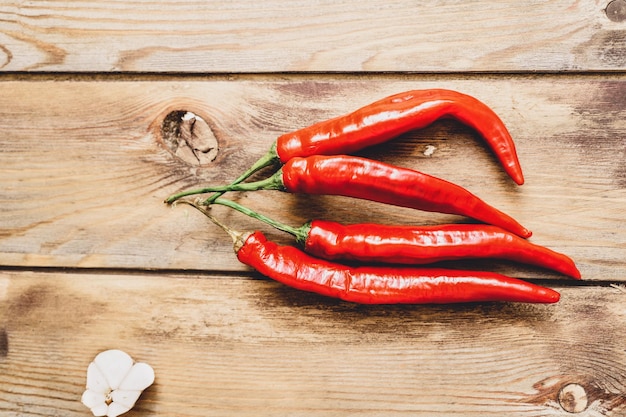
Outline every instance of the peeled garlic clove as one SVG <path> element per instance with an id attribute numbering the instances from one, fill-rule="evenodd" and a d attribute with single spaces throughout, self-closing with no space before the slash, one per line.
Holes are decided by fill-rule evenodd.
<path id="1" fill-rule="evenodd" d="M 122 381 L 133 366 L 133 361 L 131 357 L 123 351 L 117 350 L 109 350 L 99 353 L 94 360 L 94 362 L 105 377 L 111 390 L 117 389 Z"/>
<path id="2" fill-rule="evenodd" d="M 91 409 L 102 404 L 106 402 L 106 398 L 105 394 L 100 393 L 89 390 L 86 390 L 83 394 L 81 398 L 81 402 L 89 408 Z"/>
<path id="3" fill-rule="evenodd" d="M 91 391 L 98 393 L 106 394 L 110 391 L 110 387 L 105 377 L 96 364 L 93 362 L 88 366 L 87 375 L 87 379 L 86 388 Z"/>
<path id="4" fill-rule="evenodd" d="M 95 417 L 100 417 L 107 416 L 108 411 L 109 407 L 106 403 L 102 403 L 90 409 L 92 413 Z"/>
<path id="5" fill-rule="evenodd" d="M 113 402 L 112 404 L 118 404 L 129 408 L 132 408 L 138 399 L 142 392 L 141 390 L 123 390 L 119 389 L 111 392 L 111 398 Z"/>
<path id="6" fill-rule="evenodd" d="M 127 412 L 131 409 L 131 407 L 127 407 L 121 404 L 115 403 L 117 402 L 112 402 L 108 407 L 108 411 L 106 415 L 108 417 L 116 417 Z"/>
<path id="7" fill-rule="evenodd" d="M 154 372 L 151 366 L 145 363 L 135 363 L 119 386 L 119 390 L 137 390 L 142 391 L 153 384 L 155 376 L 154 377 Z"/>

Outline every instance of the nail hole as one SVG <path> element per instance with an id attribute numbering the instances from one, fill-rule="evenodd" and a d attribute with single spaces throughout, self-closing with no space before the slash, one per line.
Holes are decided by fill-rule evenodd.
<path id="1" fill-rule="evenodd" d="M 619 22 L 626 20 L 626 0 L 613 0 L 606 6 L 605 12 L 610 21 Z"/>
<path id="2" fill-rule="evenodd" d="M 205 165 L 210 163 L 217 157 L 218 151 L 218 142 L 209 125 L 204 119 L 191 111 L 183 110 L 176 110 L 169 113 L 164 119 L 161 126 L 161 134 L 163 142 L 174 155 L 186 162 L 192 165 Z"/>
<path id="3" fill-rule="evenodd" d="M 571 413 L 579 413 L 583 411 L 587 408 L 588 402 L 587 394 L 584 388 L 580 384 L 571 383 L 573 384 L 568 384 L 561 389 L 558 395 L 558 399 L 559 403 L 564 410 Z"/>

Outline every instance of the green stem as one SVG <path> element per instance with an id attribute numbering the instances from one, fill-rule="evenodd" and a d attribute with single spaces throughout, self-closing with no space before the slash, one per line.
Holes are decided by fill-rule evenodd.
<path id="1" fill-rule="evenodd" d="M 230 191 L 246 191 L 269 190 L 284 190 L 284 185 L 282 179 L 282 170 L 279 170 L 270 177 L 259 181 L 247 183 L 232 184 L 224 186 L 219 186 L 207 187 L 199 189 L 186 191 L 175 194 L 169 197 L 165 201 L 165 203 L 170 204 L 183 197 L 200 194 L 220 192 L 223 193 Z M 201 203 L 204 205 L 210 205 L 209 199 Z"/>
<path id="2" fill-rule="evenodd" d="M 310 222 L 300 227 L 293 227 L 277 221 L 241 205 L 233 201 L 221 198 L 214 200 L 213 203 L 229 207 L 234 209 L 244 214 L 267 224 L 277 229 L 293 235 L 296 239 L 297 242 L 302 244 L 306 241 L 310 227 Z"/>
<path id="3" fill-rule="evenodd" d="M 240 183 L 251 176 L 258 171 L 264 168 L 275 164 L 280 162 L 279 158 L 276 151 L 276 143 L 274 143 L 268 152 L 259 159 L 246 171 L 230 184 L 232 186 Z M 208 198 L 205 202 L 206 205 L 209 205 L 222 195 L 225 193 L 223 192 L 217 192 Z"/>
<path id="4" fill-rule="evenodd" d="M 185 204 L 189 205 L 193 207 L 205 215 L 212 222 L 218 226 L 226 232 L 232 239 L 235 252 L 238 252 L 240 248 L 244 245 L 245 241 L 249 235 L 232 229 L 228 227 L 221 222 L 207 211 L 204 207 L 199 206 L 196 202 L 192 202 L 187 200 L 179 200 L 174 204 Z"/>

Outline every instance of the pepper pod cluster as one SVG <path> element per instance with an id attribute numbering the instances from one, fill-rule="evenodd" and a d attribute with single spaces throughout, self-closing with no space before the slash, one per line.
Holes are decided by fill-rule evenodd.
<path id="1" fill-rule="evenodd" d="M 231 184 L 181 192 L 166 199 L 167 203 L 184 202 L 195 207 L 228 232 L 233 239 L 238 259 L 267 276 L 292 287 L 354 302 L 372 304 L 415 303 L 449 303 L 479 301 L 501 301 L 553 303 L 561 297 L 556 291 L 521 280 L 486 271 L 471 271 L 425 266 L 439 261 L 475 258 L 493 258 L 506 259 L 547 268 L 579 280 L 580 273 L 570 257 L 528 241 L 531 232 L 510 216 L 487 203 L 459 185 L 416 171 L 348 154 L 364 148 L 384 142 L 410 130 L 422 128 L 443 117 L 452 117 L 477 130 L 514 181 L 521 186 L 524 181 L 513 140 L 500 118 L 485 104 L 470 96 L 453 91 L 437 89 L 410 91 L 385 98 L 346 115 L 324 121 L 279 137 L 268 152 Z M 427 211 L 461 215 L 477 220 L 482 224 L 454 224 L 434 226 L 395 226 L 369 223 L 345 225 L 330 221 L 315 220 L 296 228 L 278 222 L 222 197 L 225 192 L 264 190 L 270 189 L 299 194 L 339 195 Z M 293 235 L 299 247 L 277 245 L 258 232 L 244 234 L 232 230 L 215 219 L 205 208 L 212 204 L 226 205 Z M 260 169 L 277 164 L 281 166 L 274 174 L 263 180 L 252 182 L 244 181 Z M 180 198 L 204 193 L 214 193 L 204 200 L 188 201 Z M 341 263 L 346 260 L 358 261 L 358 265 Z"/>

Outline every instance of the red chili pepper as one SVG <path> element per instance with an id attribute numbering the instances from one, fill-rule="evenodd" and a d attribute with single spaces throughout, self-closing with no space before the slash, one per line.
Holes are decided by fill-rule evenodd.
<path id="1" fill-rule="evenodd" d="M 456 119 L 478 131 L 495 154 L 508 174 L 521 186 L 524 181 L 513 140 L 501 119 L 487 105 L 473 97 L 455 91 L 442 89 L 431 89 L 409 91 L 390 96 L 361 108 L 347 115 L 320 122 L 305 128 L 280 136 L 276 142 L 276 154 L 282 164 L 293 158 L 315 155 L 325 155 L 348 154 L 376 144 L 380 144 L 405 132 L 425 127 L 442 118 L 448 117 Z"/>
<path id="2" fill-rule="evenodd" d="M 192 204 L 228 232 L 234 240 L 237 257 L 240 261 L 268 277 L 291 287 L 351 302 L 366 304 L 433 303 L 455 303 L 493 301 L 500 301 L 534 303 L 556 303 L 560 297 L 559 293 L 551 289 L 495 273 L 431 268 L 365 266 L 352 267 L 313 257 L 292 246 L 282 246 L 270 241 L 259 231 L 244 235 L 227 228 L 210 216 L 207 212 L 196 205 Z"/>
<path id="3" fill-rule="evenodd" d="M 523 184 L 524 179 L 513 140 L 505 125 L 495 112 L 482 102 L 471 96 L 450 90 L 438 89 L 408 91 L 390 96 L 365 106 L 351 113 L 314 124 L 310 126 L 280 136 L 271 147 L 269 151 L 231 184 L 240 183 L 262 168 L 276 164 L 283 164 L 295 157 L 306 157 L 314 155 L 327 155 L 348 154 L 370 146 L 382 143 L 409 131 L 425 127 L 442 118 L 453 118 L 473 128 L 481 135 L 492 150 L 509 176 L 519 185 Z M 217 199 L 214 195 L 211 200 Z"/>
<path id="4" fill-rule="evenodd" d="M 538 266 L 556 271 L 579 280 L 581 275 L 572 259 L 565 255 L 523 239 L 496 226 L 471 224 L 452 224 L 433 226 L 397 226 L 366 223 L 346 225 L 331 221 L 317 220 L 310 221 L 299 227 L 292 227 L 276 221 L 230 200 L 218 199 L 213 203 L 227 206 L 293 235 L 306 253 L 329 260 L 347 260 L 401 264 L 425 264 L 443 261 L 475 258 L 490 258 L 503 259 Z"/>
<path id="5" fill-rule="evenodd" d="M 305 158 L 292 158 L 282 168 L 269 178 L 255 182 L 237 184 L 221 187 L 211 187 L 179 193 L 167 199 L 166 202 L 170 203 L 184 196 L 212 192 L 267 190 L 273 189 L 294 193 L 336 195 L 370 200 L 393 205 L 428 211 L 467 216 L 482 222 L 498 226 L 526 238 L 532 233 L 511 217 L 488 204 L 464 188 L 447 181 L 416 171 L 391 165 L 381 162 L 353 156 L 340 155 L 336 156 L 322 156 L 316 155 Z"/>

